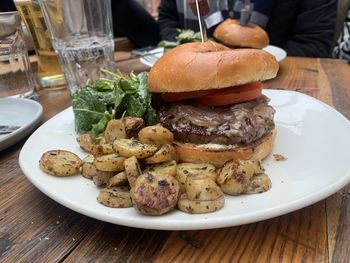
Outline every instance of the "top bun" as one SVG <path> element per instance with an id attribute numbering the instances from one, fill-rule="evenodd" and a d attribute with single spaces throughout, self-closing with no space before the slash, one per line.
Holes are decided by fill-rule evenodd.
<path id="1" fill-rule="evenodd" d="M 220 89 L 244 84 L 257 81 L 262 81 L 276 77 L 279 66 L 274 56 L 265 51 L 257 49 L 230 49 L 218 43 L 208 41 L 203 43 L 197 42 L 183 44 L 171 50 L 163 55 L 155 64 L 151 69 L 148 79 L 149 91 L 157 93 L 170 92 L 184 92 L 213 89 Z"/>
<path id="2" fill-rule="evenodd" d="M 246 26 L 241 26 L 239 20 L 227 19 L 219 25 L 218 25 L 214 32 L 214 37 L 219 41 L 227 45 L 234 47 L 245 47 L 256 48 L 260 49 L 265 47 L 269 45 L 269 38 L 266 32 L 260 27 L 254 24 L 249 24 Z"/>

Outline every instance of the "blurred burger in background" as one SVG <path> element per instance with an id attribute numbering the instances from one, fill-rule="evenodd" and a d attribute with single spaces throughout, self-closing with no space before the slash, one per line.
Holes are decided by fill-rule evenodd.
<path id="1" fill-rule="evenodd" d="M 267 34 L 264 29 L 255 24 L 250 23 L 244 26 L 240 25 L 240 21 L 235 19 L 226 19 L 225 21 L 218 25 L 214 32 L 214 36 L 216 40 L 230 47 L 234 47 L 251 48 L 261 49 L 269 45 L 269 38 Z"/>

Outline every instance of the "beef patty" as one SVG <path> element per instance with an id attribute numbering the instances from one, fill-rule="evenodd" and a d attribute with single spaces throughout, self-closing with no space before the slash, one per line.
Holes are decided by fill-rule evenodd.
<path id="1" fill-rule="evenodd" d="M 274 124 L 273 119 L 275 111 L 268 103 L 269 99 L 263 95 L 258 98 L 248 102 L 219 107 L 206 107 L 201 105 L 180 103 L 176 103 L 161 107 L 159 114 L 159 120 L 162 125 L 173 132 L 176 140 L 183 142 L 187 142 L 199 144 L 211 143 L 222 144 L 248 144 L 259 139 L 274 128 Z"/>

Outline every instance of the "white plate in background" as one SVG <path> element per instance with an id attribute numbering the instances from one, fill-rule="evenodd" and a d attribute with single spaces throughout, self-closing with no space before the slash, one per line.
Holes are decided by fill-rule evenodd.
<path id="1" fill-rule="evenodd" d="M 277 139 L 272 153 L 282 154 L 288 160 L 277 162 L 271 155 L 262 163 L 272 181 L 272 188 L 265 193 L 252 195 L 230 196 L 225 195 L 225 206 L 220 210 L 213 213 L 193 215 L 176 210 L 161 216 L 146 216 L 141 214 L 134 208 L 108 208 L 95 201 L 99 191 L 92 181 L 85 178 L 80 175 L 66 178 L 59 178 L 45 174 L 39 169 L 38 162 L 42 154 L 46 151 L 56 149 L 62 149 L 72 151 L 82 157 L 87 156 L 77 144 L 72 109 L 68 108 L 45 123 L 32 134 L 23 147 L 19 157 L 20 166 L 25 175 L 38 189 L 57 202 L 79 213 L 104 221 L 122 225 L 141 228 L 171 230 L 208 229 L 232 226 L 250 223 L 278 216 L 305 207 L 325 198 L 350 183 L 350 121 L 334 109 L 320 101 L 298 92 L 275 90 L 264 90 L 264 94 L 271 98 L 271 104 L 276 110 L 275 120 L 277 129 Z"/>
<path id="2" fill-rule="evenodd" d="M 152 67 L 155 63 L 163 54 L 163 48 L 156 48 L 150 51 L 149 50 L 150 55 L 147 55 L 140 58 L 140 62 L 150 67 Z M 262 49 L 264 50 L 275 56 L 276 60 L 279 62 L 283 60 L 287 55 L 286 51 L 281 48 L 271 45 L 270 45 Z"/>
<path id="3" fill-rule="evenodd" d="M 17 142 L 23 138 L 27 135 L 39 124 L 43 111 L 42 106 L 37 102 L 33 100 L 20 98 L 0 98 L 0 125 L 20 126 L 20 128 L 11 133 L 7 134 L 0 135 L 0 151 L 8 147 Z"/>
<path id="4" fill-rule="evenodd" d="M 279 47 L 271 45 L 268 46 L 262 49 L 268 52 L 274 56 L 275 56 L 276 60 L 279 62 L 286 58 L 287 54 L 285 50 Z"/>

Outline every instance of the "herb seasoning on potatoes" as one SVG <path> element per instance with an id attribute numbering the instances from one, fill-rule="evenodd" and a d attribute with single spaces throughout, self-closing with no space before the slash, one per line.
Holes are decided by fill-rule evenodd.
<path id="1" fill-rule="evenodd" d="M 142 213 L 148 215 L 161 215 L 177 208 L 181 211 L 192 214 L 210 213 L 221 209 L 225 202 L 225 195 L 252 194 L 264 192 L 271 188 L 271 182 L 258 161 L 232 160 L 227 162 L 219 168 L 210 163 L 192 163 L 188 162 L 178 163 L 177 152 L 173 146 L 174 136 L 168 129 L 159 125 L 145 127 L 137 118 L 128 117 L 127 122 L 123 119 L 109 121 L 103 138 L 97 138 L 90 133 L 79 135 L 77 140 L 80 147 L 89 154 L 82 160 L 76 155 L 68 151 L 60 150 L 49 151 L 43 154 L 39 162 L 41 170 L 51 175 L 61 177 L 82 174 L 85 178 L 93 180 L 96 187 L 102 187 L 96 200 L 103 205 L 114 208 L 125 208 L 134 206 Z M 129 122 L 129 128 L 125 125 Z M 133 131 L 129 132 L 131 126 Z"/>

